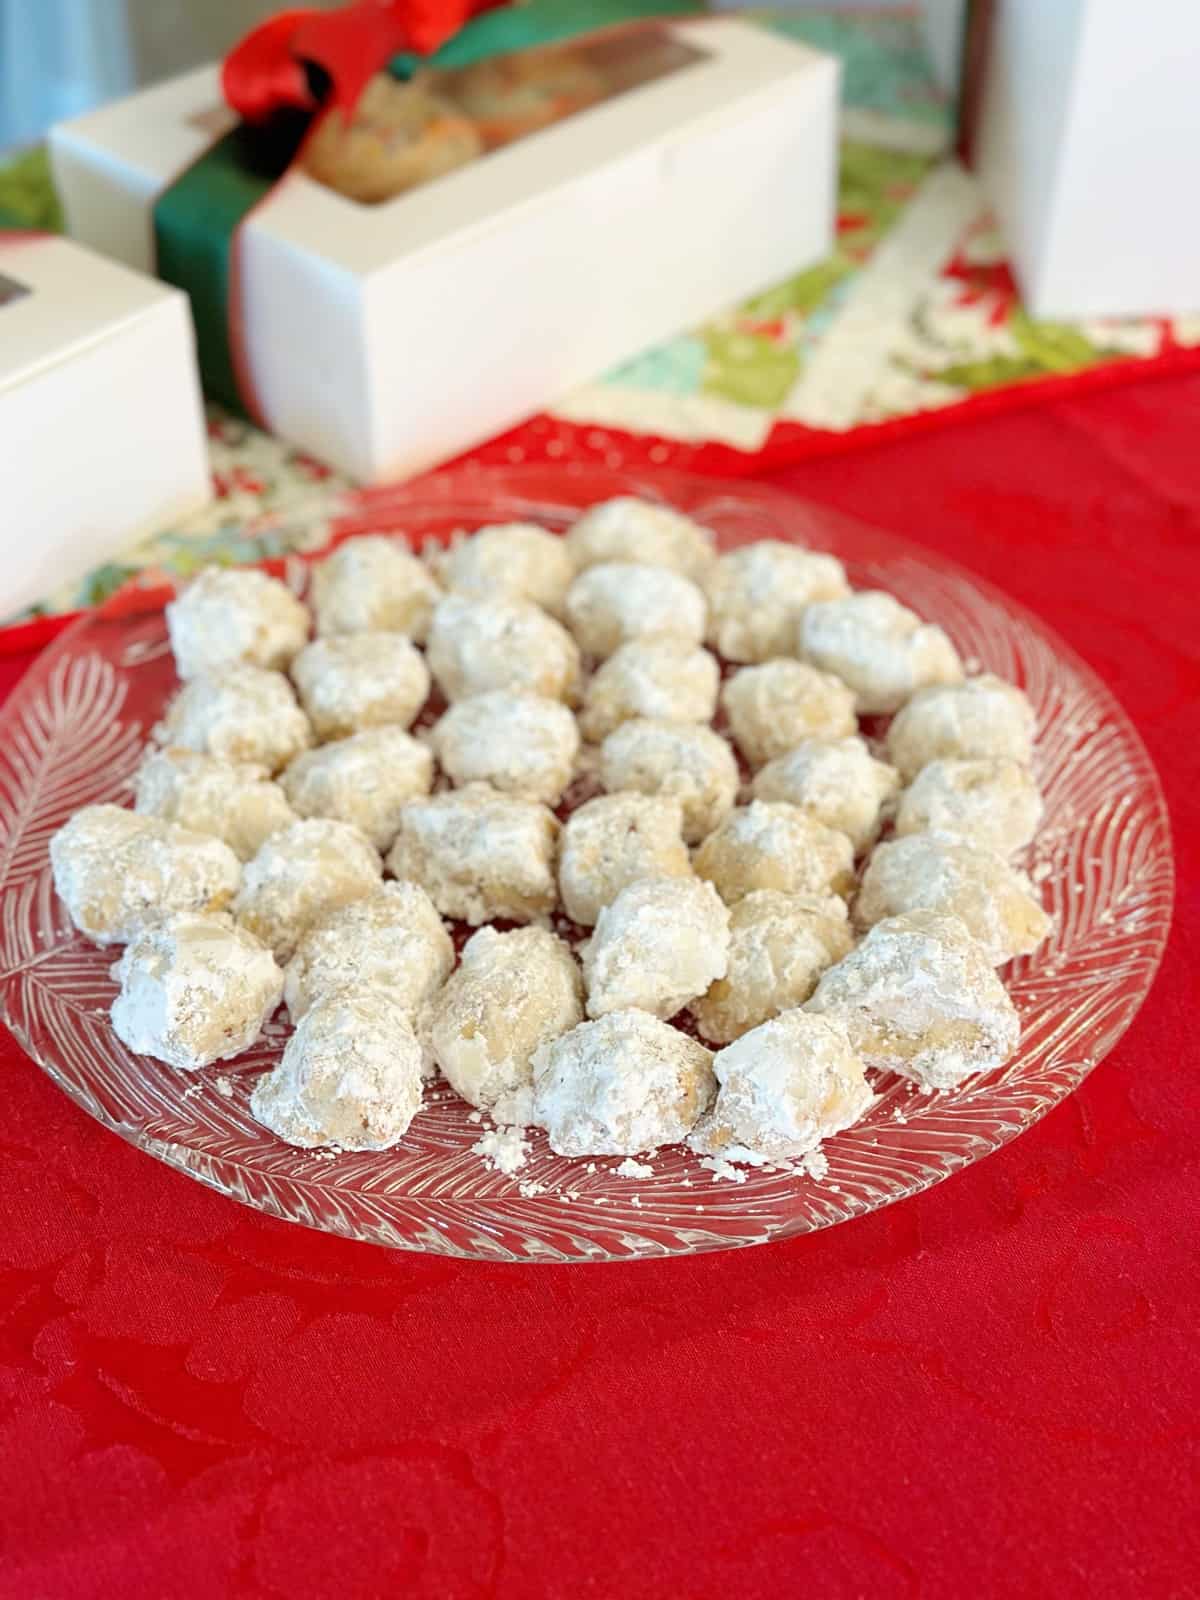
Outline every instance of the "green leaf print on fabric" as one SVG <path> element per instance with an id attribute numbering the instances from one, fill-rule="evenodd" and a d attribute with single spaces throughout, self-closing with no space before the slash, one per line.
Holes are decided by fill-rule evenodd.
<path id="1" fill-rule="evenodd" d="M 0 166 L 0 210 L 9 213 L 21 226 L 44 232 L 61 232 L 63 228 L 63 214 L 52 182 L 48 154 L 44 147 L 40 146 Z"/>
<path id="2" fill-rule="evenodd" d="M 773 410 L 781 405 L 797 379 L 801 364 L 798 352 L 791 346 L 778 344 L 763 336 L 743 331 L 708 328 L 703 335 L 709 353 L 703 391 L 743 405 Z"/>
<path id="3" fill-rule="evenodd" d="M 1002 386 L 1045 375 L 1045 369 L 1029 359 L 1007 355 L 995 355 L 957 363 L 930 373 L 937 382 L 964 389 L 972 392 Z"/>
<path id="4" fill-rule="evenodd" d="M 108 562 L 94 569 L 80 587 L 78 599 L 80 607 L 95 606 L 101 604 L 117 591 L 131 578 L 145 569 L 116 562 Z"/>
<path id="5" fill-rule="evenodd" d="M 893 151 L 851 140 L 844 140 L 841 145 L 838 207 L 841 218 L 858 221 L 867 240 L 872 243 L 895 222 L 906 207 L 917 187 L 935 163 L 930 157 Z"/>
<path id="6" fill-rule="evenodd" d="M 840 255 L 835 255 L 773 287 L 743 303 L 741 311 L 754 318 L 773 319 L 788 313 L 808 315 L 822 303 L 831 290 L 853 271 L 852 264 Z"/>
<path id="7" fill-rule="evenodd" d="M 1015 309 L 1008 326 L 1021 351 L 1041 368 L 1049 372 L 1074 372 L 1102 360 L 1102 352 L 1076 328 L 1061 323 L 1032 320 L 1023 310 Z"/>

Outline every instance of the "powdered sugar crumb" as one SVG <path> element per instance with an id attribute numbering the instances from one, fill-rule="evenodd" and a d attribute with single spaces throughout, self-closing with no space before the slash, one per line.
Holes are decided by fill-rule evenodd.
<path id="1" fill-rule="evenodd" d="M 546 1191 L 547 1185 L 537 1180 L 525 1180 L 519 1186 L 519 1193 L 525 1198 L 535 1198 Z"/>
<path id="2" fill-rule="evenodd" d="M 528 1148 L 524 1130 L 517 1126 L 508 1126 L 487 1131 L 472 1147 L 472 1153 L 478 1154 L 491 1169 L 511 1176 L 525 1165 Z"/>
<path id="3" fill-rule="evenodd" d="M 227 1098 L 231 1098 L 234 1094 L 235 1090 L 235 1086 L 232 1080 L 226 1076 L 221 1076 L 215 1079 L 215 1087 L 218 1093 Z"/>
<path id="4" fill-rule="evenodd" d="M 795 1169 L 809 1176 L 813 1181 L 820 1182 L 828 1176 L 829 1164 L 828 1159 L 823 1150 L 819 1147 L 800 1158 L 795 1165 Z"/>
<path id="5" fill-rule="evenodd" d="M 629 1156 L 621 1162 L 615 1169 L 616 1175 L 628 1178 L 646 1178 L 654 1175 L 654 1168 L 649 1164 L 640 1162 Z M 594 1171 L 594 1165 L 588 1169 Z"/>
<path id="6" fill-rule="evenodd" d="M 700 1159 L 699 1165 L 713 1174 L 712 1182 L 726 1181 L 738 1184 L 746 1182 L 748 1174 L 743 1169 L 720 1157 L 704 1157 Z"/>

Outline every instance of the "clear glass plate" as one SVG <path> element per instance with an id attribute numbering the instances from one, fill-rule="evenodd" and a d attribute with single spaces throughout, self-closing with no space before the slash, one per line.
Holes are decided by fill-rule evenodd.
<path id="1" fill-rule="evenodd" d="M 1029 862 L 1054 919 L 1054 934 L 1034 957 L 1016 960 L 1004 974 L 1024 1023 L 1020 1051 L 1003 1069 L 951 1092 L 926 1095 L 898 1077 L 878 1080 L 881 1098 L 861 1124 L 828 1142 L 825 1179 L 752 1171 L 741 1184 L 720 1180 L 679 1148 L 659 1152 L 648 1179 L 621 1179 L 613 1159 L 570 1162 L 554 1156 L 535 1133 L 526 1167 L 512 1178 L 490 1170 L 471 1150 L 482 1130 L 446 1086 L 434 1089 L 401 1147 L 389 1153 L 328 1156 L 292 1150 L 250 1120 L 246 1102 L 253 1078 L 279 1055 L 285 1031 L 281 1022 L 245 1057 L 190 1076 L 126 1051 L 109 1026 L 114 952 L 93 948 L 74 933 L 53 892 L 46 848 L 51 833 L 84 803 L 128 799 L 128 779 L 175 683 L 159 598 L 115 604 L 76 623 L 41 657 L 8 702 L 0 723 L 0 1014 L 32 1057 L 85 1111 L 144 1150 L 245 1204 L 291 1221 L 396 1248 L 521 1262 L 645 1258 L 753 1245 L 842 1222 L 927 1188 L 1004 1145 L 1075 1088 L 1125 1031 L 1151 984 L 1168 931 L 1174 883 L 1167 812 L 1153 767 L 1129 720 L 1093 673 L 1041 623 L 998 592 L 895 538 L 765 488 L 674 476 L 587 469 L 462 469 L 375 496 L 355 529 L 403 530 L 418 543 L 490 521 L 529 519 L 562 529 L 583 505 L 630 492 L 676 504 L 714 529 L 723 550 L 762 537 L 793 539 L 839 555 L 857 586 L 882 586 L 948 630 L 966 660 L 1023 685 L 1038 713 L 1037 767 L 1048 810 Z"/>

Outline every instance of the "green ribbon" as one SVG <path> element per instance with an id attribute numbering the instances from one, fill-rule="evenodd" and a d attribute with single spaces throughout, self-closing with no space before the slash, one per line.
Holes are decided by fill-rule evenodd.
<path id="1" fill-rule="evenodd" d="M 153 212 L 158 277 L 183 289 L 191 299 L 202 379 L 207 394 L 238 413 L 246 412 L 231 346 L 229 317 L 232 252 L 237 229 L 254 207 L 266 197 L 294 160 L 311 119 L 285 114 L 268 130 L 239 127 L 222 137 L 160 195 Z M 430 59 L 400 54 L 388 66 L 395 76 L 406 80 L 420 64 L 456 69 L 495 56 L 556 42 L 623 23 L 660 16 L 698 14 L 697 0 L 528 0 L 477 16 Z"/>
<path id="2" fill-rule="evenodd" d="M 421 64 L 457 70 L 485 59 L 558 42 L 620 24 L 660 16 L 697 14 L 701 8 L 697 0 L 527 0 L 523 3 L 502 6 L 474 18 L 428 61 L 413 54 L 400 54 L 389 64 L 393 75 L 406 80 Z"/>

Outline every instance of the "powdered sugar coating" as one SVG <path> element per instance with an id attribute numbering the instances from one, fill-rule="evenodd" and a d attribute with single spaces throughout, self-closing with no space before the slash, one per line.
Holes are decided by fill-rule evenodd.
<path id="1" fill-rule="evenodd" d="M 378 632 L 403 634 L 420 643 L 425 639 L 432 610 L 442 591 L 430 572 L 398 539 L 375 535 L 348 539 L 312 570 L 311 595 L 319 636 Z"/>
<path id="2" fill-rule="evenodd" d="M 625 720 L 639 718 L 692 723 L 708 723 L 715 714 L 719 683 L 719 667 L 713 654 L 672 637 L 633 641 L 622 646 L 599 667 L 588 682 L 580 715 L 580 728 L 585 738 L 598 744 Z"/>
<path id="3" fill-rule="evenodd" d="M 1032 756 L 1036 716 L 1027 698 L 1018 688 L 991 674 L 981 674 L 959 685 L 924 689 L 895 717 L 888 731 L 888 755 L 907 783 L 928 763 L 941 759 L 1009 759 L 1028 766 Z"/>
<path id="4" fill-rule="evenodd" d="M 193 831 L 222 839 L 243 862 L 252 858 L 266 838 L 297 819 L 281 788 L 269 778 L 265 767 L 248 763 L 228 763 L 202 753 L 179 748 L 149 749 L 137 773 L 135 783 L 135 808 L 138 813 L 174 822 Z"/>
<path id="5" fill-rule="evenodd" d="M 559 701 L 544 696 L 496 690 L 462 699 L 451 706 L 432 730 L 432 741 L 441 767 L 456 784 L 482 780 L 505 793 L 556 805 L 572 776 L 580 742 L 577 722 L 571 711 Z"/>
<path id="6" fill-rule="evenodd" d="M 338 907 L 320 917 L 302 939 L 286 969 L 284 994 L 292 1022 L 296 1023 L 315 1000 L 341 987 L 358 984 L 387 990 L 419 1027 L 425 1008 L 455 965 L 453 943 L 426 891 L 411 882 L 386 882 L 370 895 Z"/>
<path id="7" fill-rule="evenodd" d="M 280 1000 L 284 976 L 269 950 L 225 914 L 180 913 L 151 928 L 145 929 L 126 947 L 113 972 L 121 987 L 111 1012 L 115 1034 L 135 1053 L 149 1055 L 181 1070 L 193 1070 L 237 1056 L 254 1044 Z"/>
<path id="8" fill-rule="evenodd" d="M 853 849 L 847 836 L 823 825 L 791 805 L 757 800 L 737 809 L 701 844 L 694 857 L 695 872 L 711 881 L 729 906 L 755 890 L 772 889 L 791 894 L 849 893 L 853 886 Z"/>
<path id="9" fill-rule="evenodd" d="M 447 590 L 486 599 L 501 597 L 532 602 L 557 618 L 561 618 L 566 592 L 575 576 L 575 565 L 564 539 L 535 524 L 518 522 L 487 526 L 453 544 L 438 563 L 438 571 Z"/>
<path id="10" fill-rule="evenodd" d="M 244 871 L 242 885 L 232 907 L 237 920 L 271 948 L 280 962 L 286 962 L 309 930 L 331 910 L 378 891 L 382 865 L 377 851 L 357 828 L 337 820 L 309 819 L 300 821 L 268 839 Z"/>
<path id="11" fill-rule="evenodd" d="M 631 497 L 619 497 L 591 507 L 575 521 L 565 540 L 578 570 L 606 562 L 637 562 L 670 568 L 696 582 L 702 582 L 715 558 L 713 537 L 708 529 L 669 507 Z"/>
<path id="12" fill-rule="evenodd" d="M 377 727 L 338 740 L 297 757 L 284 771 L 280 782 L 294 810 L 300 817 L 327 817 L 356 825 L 381 853 L 389 848 L 398 830 L 401 810 L 408 801 L 429 794 L 433 778 L 433 757 L 428 747 L 398 727 Z"/>
<path id="13" fill-rule="evenodd" d="M 112 804 L 85 806 L 51 837 L 49 851 L 55 888 L 75 927 L 97 945 L 130 942 L 146 928 L 177 912 L 219 912 L 233 901 L 243 872 L 237 857 L 223 841 Z"/>
<path id="14" fill-rule="evenodd" d="M 578 695 L 580 668 L 578 647 L 563 626 L 535 605 L 522 600 L 476 598 L 468 595 L 450 594 L 436 607 L 430 627 L 427 651 L 428 665 L 448 702 L 496 690 L 530 693 L 573 703 Z"/>
<path id="15" fill-rule="evenodd" d="M 711 1102 L 715 1089 L 709 1050 L 647 1012 L 625 1009 L 582 1024 L 537 1051 L 533 1057 L 535 1119 L 546 1129 L 551 1149 L 563 1156 L 634 1155 L 682 1140 Z"/>
<path id="16" fill-rule="evenodd" d="M 1030 880 L 995 852 L 940 833 L 918 833 L 879 845 L 870 859 L 853 911 L 856 925 L 867 929 L 886 917 L 925 909 L 959 918 L 996 966 L 1035 949 L 1048 933 L 1051 923 L 1035 896 Z"/>
<path id="17" fill-rule="evenodd" d="M 838 559 L 777 540 L 760 540 L 721 555 L 708 575 L 705 586 L 709 607 L 708 643 L 729 661 L 754 663 L 789 654 L 794 650 L 797 623 L 804 609 L 813 602 L 843 596 L 849 592 L 844 569 Z"/>
<path id="18" fill-rule="evenodd" d="M 582 1021 L 582 983 L 577 962 L 565 942 L 545 929 L 530 927 L 501 933 L 491 928 L 481 928 L 465 945 L 460 964 L 438 996 L 431 1015 L 431 1040 L 438 1065 L 454 1089 L 471 1104 L 490 1113 L 498 1123 L 527 1123 L 531 1113 L 533 1053 Z"/>
<path id="19" fill-rule="evenodd" d="M 560 825 L 546 806 L 503 794 L 486 784 L 475 783 L 407 805 L 387 864 L 395 876 L 421 884 L 441 914 L 476 925 L 496 918 L 526 923 L 548 917 L 558 904 L 554 867 Z"/>
<path id="20" fill-rule="evenodd" d="M 853 1047 L 868 1066 L 895 1072 L 931 1088 L 952 1088 L 971 1075 L 999 1067 L 1017 1048 L 1021 1028 L 1015 1008 L 983 950 L 958 918 L 923 910 L 881 920 L 847 957 L 823 976 L 806 1010 L 839 1018 L 845 1023 Z"/>
<path id="21" fill-rule="evenodd" d="M 292 675 L 303 705 L 320 739 L 337 739 L 367 728 L 389 725 L 407 729 L 421 709 L 430 691 L 430 676 L 423 657 L 406 636 L 393 632 L 367 632 L 320 638 L 305 648 L 292 664 Z"/>
<path id="22" fill-rule="evenodd" d="M 600 911 L 593 936 L 583 949 L 583 969 L 588 993 L 587 1010 L 590 1018 L 634 1007 L 664 1019 L 670 1018 L 727 972 L 729 945 L 729 912 L 711 885 L 695 878 L 663 878 L 631 883 Z"/>
<path id="23" fill-rule="evenodd" d="M 849 952 L 853 944 L 845 901 L 833 895 L 787 894 L 772 890 L 759 890 L 744 896 L 731 908 L 728 971 L 689 1007 L 705 1040 L 724 1045 L 778 1014 L 801 1004 L 810 997 L 822 973 Z"/>
<path id="24" fill-rule="evenodd" d="M 249 1103 L 255 1119 L 290 1144 L 306 1149 L 330 1144 L 347 1151 L 389 1149 L 400 1141 L 422 1103 L 422 1051 L 408 1016 L 388 991 L 359 986 L 340 989 L 313 1003 L 294 1032 L 277 1067 L 259 1079 Z"/>
<path id="25" fill-rule="evenodd" d="M 885 813 L 899 789 L 899 777 L 893 767 L 872 757 L 866 743 L 856 735 L 839 739 L 806 739 L 786 753 L 768 762 L 754 778 L 752 791 L 755 798 L 793 804 L 817 821 L 845 833 L 851 840 L 856 854 L 863 854 L 877 840 Z"/>
<path id="26" fill-rule="evenodd" d="M 801 662 L 788 659 L 775 659 L 740 669 L 724 683 L 720 697 L 735 742 L 749 764 L 756 767 L 788 752 L 806 738 L 838 739 L 857 733 L 853 694 L 839 679 Z"/>
<path id="27" fill-rule="evenodd" d="M 606 658 L 623 644 L 638 639 L 672 636 L 696 647 L 704 640 L 707 607 L 703 594 L 697 585 L 668 567 L 624 562 L 603 562 L 589 567 L 573 581 L 565 599 L 566 621 L 583 653 L 596 659 Z"/>
<path id="28" fill-rule="evenodd" d="M 782 1162 L 797 1159 L 860 1119 L 876 1099 L 865 1077 L 863 1063 L 853 1050 L 843 1022 L 793 1009 L 759 1025 L 716 1054 L 712 1066 L 719 1085 L 715 1104 L 688 1140 L 695 1150 L 736 1157 L 744 1152 L 762 1160 Z"/>
<path id="29" fill-rule="evenodd" d="M 739 782 L 737 763 L 729 744 L 711 729 L 701 725 L 637 718 L 624 722 L 605 738 L 602 748 L 600 770 L 602 784 L 610 792 L 624 790 L 676 800 L 681 805 L 683 838 L 689 843 L 696 843 L 714 829 L 735 805 Z"/>
<path id="30" fill-rule="evenodd" d="M 925 765 L 902 796 L 894 825 L 897 836 L 926 831 L 936 831 L 988 847 L 1006 855 L 1022 849 L 1035 835 L 1044 810 L 1036 782 L 1028 768 L 1014 760 L 1002 759 L 941 759 Z"/>
<path id="31" fill-rule="evenodd" d="M 815 665 L 842 678 L 855 692 L 858 712 L 865 714 L 894 712 L 919 689 L 927 685 L 958 682 L 963 678 L 962 664 L 947 634 L 939 627 L 921 622 L 921 618 L 884 591 L 861 591 L 838 600 L 817 603 L 804 610 L 797 628 L 798 653 Z"/>
<path id="32" fill-rule="evenodd" d="M 307 609 L 282 582 L 258 570 L 207 567 L 165 609 L 167 627 L 179 677 L 183 681 L 242 663 L 270 669 L 285 669 L 308 639 L 311 620 Z"/>
<path id="33" fill-rule="evenodd" d="M 168 706 L 162 726 L 165 743 L 208 754 L 222 761 L 259 764 L 273 773 L 313 743 L 313 732 L 307 717 L 297 704 L 291 685 L 281 673 L 245 664 L 189 679 Z"/>
<path id="34" fill-rule="evenodd" d="M 563 832 L 558 878 L 564 907 L 570 919 L 583 926 L 593 926 L 602 910 L 628 885 L 649 878 L 683 878 L 692 876 L 691 862 L 682 837 L 682 812 L 678 802 L 667 798 L 646 796 L 639 793 L 618 793 L 597 797 L 577 809 L 568 819 Z"/>

